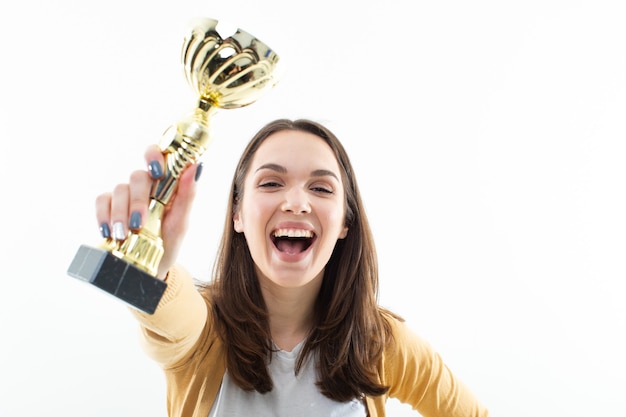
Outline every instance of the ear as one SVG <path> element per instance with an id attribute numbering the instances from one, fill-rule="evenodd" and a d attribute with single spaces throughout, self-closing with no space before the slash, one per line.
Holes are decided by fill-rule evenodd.
<path id="1" fill-rule="evenodd" d="M 237 211 L 233 216 L 233 222 L 234 230 L 239 233 L 242 233 L 243 231 L 243 223 L 240 217 L 241 217 L 239 211 Z"/>
<path id="2" fill-rule="evenodd" d="M 347 226 L 343 228 L 339 236 L 339 239 L 344 239 L 347 235 L 349 230 Z"/>

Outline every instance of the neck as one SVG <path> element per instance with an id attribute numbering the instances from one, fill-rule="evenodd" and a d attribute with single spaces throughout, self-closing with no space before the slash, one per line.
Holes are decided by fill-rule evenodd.
<path id="1" fill-rule="evenodd" d="M 299 288 L 286 288 L 273 286 L 267 283 L 260 286 L 268 310 L 270 330 L 273 342 L 282 350 L 290 351 L 299 343 L 307 337 L 313 325 L 314 304 L 318 294 L 321 280 Z"/>

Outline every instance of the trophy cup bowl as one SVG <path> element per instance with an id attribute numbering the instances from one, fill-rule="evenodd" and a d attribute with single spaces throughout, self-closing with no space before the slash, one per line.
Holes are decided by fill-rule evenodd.
<path id="1" fill-rule="evenodd" d="M 217 109 L 233 109 L 250 105 L 276 83 L 279 58 L 273 50 L 252 35 L 240 29 L 224 35 L 218 20 L 202 18 L 192 22 L 190 30 L 184 40 L 181 57 L 187 82 L 198 96 L 197 106 L 192 112 L 167 128 L 159 143 L 165 159 L 164 176 L 153 183 L 147 220 L 138 232 L 129 232 L 125 240 L 119 241 L 107 237 L 97 248 L 81 244 L 67 272 L 69 276 L 89 283 L 123 301 L 129 305 L 148 314 L 153 314 L 157 307 L 167 286 L 165 282 L 155 277 L 164 250 L 161 235 L 161 221 L 165 207 L 175 192 L 179 177 L 186 166 L 197 162 L 208 146 L 210 139 L 210 118 Z"/>

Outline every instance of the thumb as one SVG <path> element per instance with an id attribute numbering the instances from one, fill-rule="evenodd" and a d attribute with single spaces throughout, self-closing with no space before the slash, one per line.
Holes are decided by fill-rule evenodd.
<path id="1" fill-rule="evenodd" d="M 196 194 L 196 184 L 201 174 L 203 167 L 202 163 L 198 163 L 185 169 L 178 180 L 177 190 L 174 198 L 168 211 L 176 213 L 177 216 L 182 216 L 186 218 L 190 211 Z"/>
<path id="2" fill-rule="evenodd" d="M 189 217 L 196 193 L 196 182 L 202 171 L 202 163 L 185 168 L 178 180 L 177 189 L 175 195 L 171 201 L 162 220 L 161 228 L 164 250 L 165 252 L 159 269 L 167 269 L 174 264 L 188 226 Z"/>

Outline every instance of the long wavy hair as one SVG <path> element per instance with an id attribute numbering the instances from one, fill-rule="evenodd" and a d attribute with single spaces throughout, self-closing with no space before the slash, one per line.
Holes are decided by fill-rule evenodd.
<path id="1" fill-rule="evenodd" d="M 326 396 L 334 400 L 343 402 L 366 395 L 375 396 L 384 394 L 389 388 L 378 383 L 377 367 L 386 344 L 390 342 L 391 334 L 388 322 L 384 316 L 388 312 L 378 306 L 378 267 L 375 246 L 351 163 L 344 148 L 335 135 L 321 124 L 305 119 L 296 120 L 278 119 L 264 126 L 251 140 L 242 154 L 233 178 L 224 229 L 213 272 L 214 280 L 202 288 L 202 292 L 212 305 L 213 320 L 226 348 L 226 366 L 233 381 L 244 390 L 264 393 L 274 389 L 268 367 L 274 349 L 270 332 L 267 309 L 261 293 L 252 258 L 243 233 L 234 232 L 233 218 L 243 197 L 245 179 L 256 151 L 267 138 L 274 133 L 285 130 L 310 132 L 322 138 L 334 152 L 340 168 L 345 191 L 345 225 L 349 227 L 347 237 L 338 241 L 324 271 L 323 281 L 314 308 L 314 323 L 296 363 L 296 374 L 309 356 L 316 361 L 318 389 Z"/>

